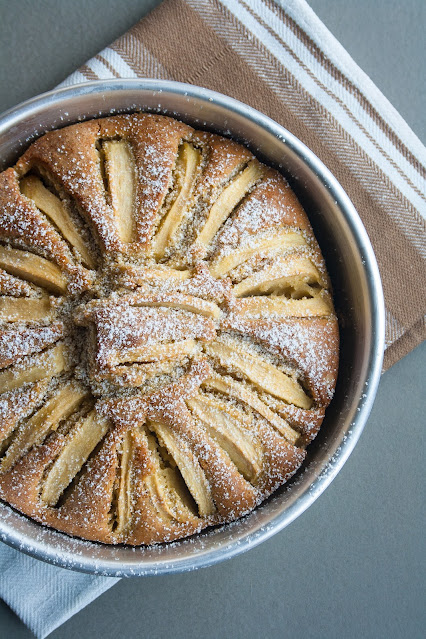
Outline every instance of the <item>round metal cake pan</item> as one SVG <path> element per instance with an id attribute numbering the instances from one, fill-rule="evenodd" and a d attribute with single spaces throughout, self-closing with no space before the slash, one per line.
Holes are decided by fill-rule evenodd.
<path id="1" fill-rule="evenodd" d="M 92 82 L 46 93 L 22 104 L 0 117 L 0 171 L 14 162 L 34 138 L 49 130 L 90 118 L 140 110 L 162 113 L 178 118 L 196 127 L 210 130 L 244 143 L 262 160 L 280 170 L 288 179 L 307 212 L 324 255 L 333 285 L 341 337 L 340 366 L 336 393 L 317 438 L 309 447 L 305 463 L 292 480 L 276 492 L 251 514 L 236 522 L 207 530 L 189 539 L 151 547 L 108 546 L 76 539 L 39 525 L 0 501 L 0 540 L 39 559 L 65 567 L 90 573 L 114 576 L 137 576 L 185 571 L 213 564 L 246 551 L 284 528 L 313 503 L 331 482 L 342 467 L 356 444 L 371 410 L 380 378 L 384 347 L 384 302 L 378 266 L 366 231 L 353 205 L 338 182 L 320 160 L 291 133 L 261 113 L 229 97 L 191 85 L 158 80 L 115 80 L 104 82 Z"/>

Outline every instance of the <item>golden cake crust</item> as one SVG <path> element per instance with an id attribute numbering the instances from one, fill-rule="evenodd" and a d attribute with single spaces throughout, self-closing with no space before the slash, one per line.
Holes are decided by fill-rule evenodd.
<path id="1" fill-rule="evenodd" d="M 296 472 L 306 456 L 306 447 L 317 434 L 334 392 L 338 363 L 338 328 L 325 264 L 305 212 L 282 174 L 260 163 L 247 148 L 223 137 L 194 129 L 169 117 L 139 113 L 88 121 L 45 134 L 28 148 L 14 167 L 0 173 L 0 498 L 35 520 L 72 535 L 105 543 L 152 544 L 187 537 L 211 525 L 231 521 L 249 512 Z"/>

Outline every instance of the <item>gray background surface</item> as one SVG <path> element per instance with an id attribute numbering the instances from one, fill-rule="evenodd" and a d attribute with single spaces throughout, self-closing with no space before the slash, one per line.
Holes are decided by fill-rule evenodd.
<path id="1" fill-rule="evenodd" d="M 177 639 L 233 637 L 238 638 L 403 638 L 424 637 L 424 593 L 425 575 L 422 508 L 424 449 L 426 348 L 423 344 L 383 376 L 374 408 L 357 448 L 335 481 L 310 509 L 278 535 L 244 555 L 214 567 L 188 574 L 122 581 L 53 633 L 52 639 L 115 637 L 158 639 L 171 636 Z M 82 63 L 120 35 L 159 2 L 155 0 L 38 0 L 0 1 L 0 111 L 55 86 Z M 426 78 L 424 73 L 426 8 L 424 0 L 309 0 L 314 10 L 405 118 L 424 143 L 426 138 Z M 4 603 L 0 602 L 0 639 L 28 639 L 32 635 Z"/>

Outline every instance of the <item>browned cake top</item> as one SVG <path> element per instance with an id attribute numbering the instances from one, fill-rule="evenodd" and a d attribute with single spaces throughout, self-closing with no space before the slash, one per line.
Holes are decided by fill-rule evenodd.
<path id="1" fill-rule="evenodd" d="M 282 175 L 260 163 L 246 148 L 220 136 L 199 131 L 165 116 L 134 114 L 94 120 L 50 132 L 31 145 L 15 166 L 0 174 L 0 497 L 34 519 L 78 537 L 110 543 L 149 544 L 188 536 L 209 525 L 234 520 L 249 511 L 293 474 L 303 462 L 306 445 L 315 437 L 334 392 L 338 359 L 338 331 L 325 264 L 305 213 Z"/>

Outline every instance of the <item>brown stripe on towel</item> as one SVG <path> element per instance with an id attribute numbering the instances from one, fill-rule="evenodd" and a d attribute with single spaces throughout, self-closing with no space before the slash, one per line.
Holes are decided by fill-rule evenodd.
<path id="1" fill-rule="evenodd" d="M 419 173 L 421 176 L 426 178 L 426 168 L 420 162 L 407 148 L 395 132 L 374 108 L 358 87 L 353 84 L 331 61 L 298 24 L 277 4 L 272 0 L 263 0 L 269 9 L 275 13 L 294 33 L 322 66 L 326 69 L 329 74 L 356 97 L 362 107 L 387 136 L 399 151 Z"/>

